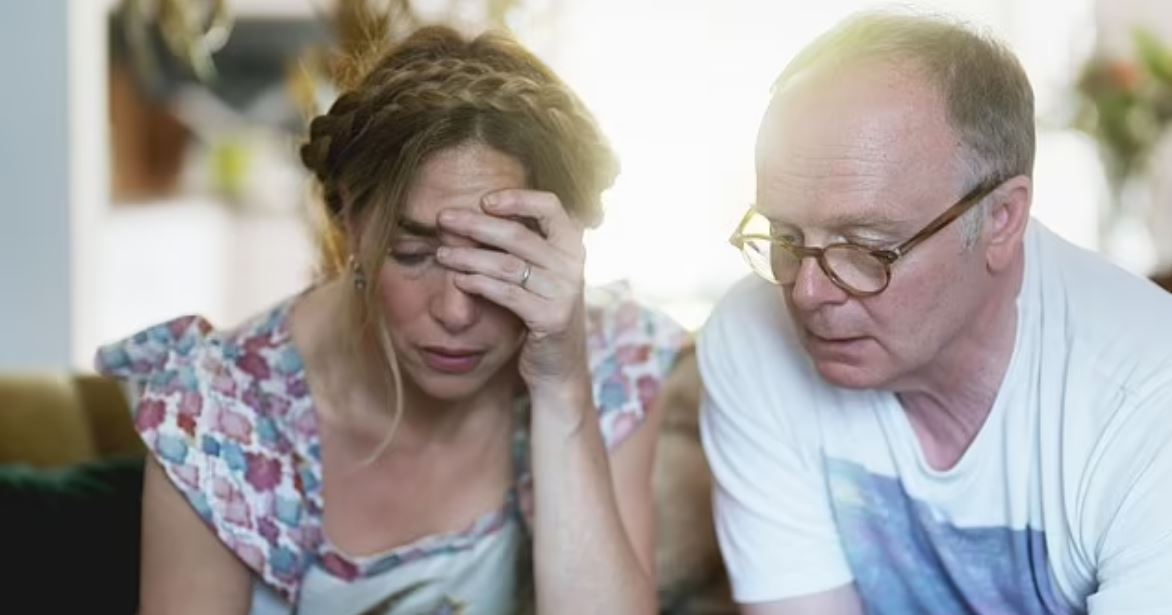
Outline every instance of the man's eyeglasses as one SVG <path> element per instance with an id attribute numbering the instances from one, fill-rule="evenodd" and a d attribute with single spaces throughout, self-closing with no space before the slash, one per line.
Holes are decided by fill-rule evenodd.
<path id="1" fill-rule="evenodd" d="M 802 261 L 806 258 L 815 258 L 821 269 L 834 284 L 851 295 L 863 297 L 879 294 L 888 286 L 891 276 L 891 266 L 912 249 L 960 217 L 1000 185 L 1004 180 L 989 180 L 977 186 L 920 231 L 893 249 L 874 249 L 848 242 L 834 243 L 821 248 L 803 246 L 773 237 L 769 230 L 769 221 L 751 207 L 729 240 L 732 245 L 741 251 L 754 272 L 771 283 L 785 285 L 794 283 Z"/>

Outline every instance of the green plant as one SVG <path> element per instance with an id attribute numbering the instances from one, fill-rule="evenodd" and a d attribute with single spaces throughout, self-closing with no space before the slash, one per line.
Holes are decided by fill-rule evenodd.
<path id="1" fill-rule="evenodd" d="M 1075 125 L 1096 139 L 1103 155 L 1109 181 L 1117 194 L 1128 179 L 1146 172 L 1149 155 L 1172 121 L 1172 50 L 1147 30 L 1137 29 L 1133 35 L 1135 55 L 1125 59 L 1093 56 L 1083 68 L 1077 83 L 1081 104 Z"/>

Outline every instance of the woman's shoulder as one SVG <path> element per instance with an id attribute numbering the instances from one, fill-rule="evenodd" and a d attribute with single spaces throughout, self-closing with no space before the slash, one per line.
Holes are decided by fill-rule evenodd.
<path id="1" fill-rule="evenodd" d="M 608 285 L 588 288 L 585 295 L 588 334 L 591 341 L 591 351 L 611 351 L 619 347 L 636 345 L 674 353 L 691 341 L 691 335 L 687 330 L 664 312 L 637 299 L 627 283 L 617 282 Z"/>
<path id="2" fill-rule="evenodd" d="M 644 420 L 681 351 L 691 343 L 691 334 L 666 314 L 636 299 L 631 290 L 625 283 L 587 289 L 586 304 L 589 359 L 596 405 L 605 442 L 610 450 L 633 432 Z"/>
<path id="3" fill-rule="evenodd" d="M 216 329 L 205 317 L 185 316 L 149 328 L 99 350 L 95 365 L 100 373 L 123 380 L 133 397 L 134 427 L 176 487 L 218 537 L 266 581 L 287 597 L 295 593 L 304 561 L 315 545 L 316 473 L 304 471 L 306 459 L 317 459 L 310 402 L 301 362 L 289 334 L 287 317 L 295 298 L 290 298 L 231 329 Z"/>
<path id="4" fill-rule="evenodd" d="M 196 359 L 210 359 L 234 364 L 249 374 L 262 378 L 270 376 L 273 371 L 296 371 L 302 368 L 289 342 L 287 319 L 296 297 L 291 297 L 229 329 L 218 329 L 202 315 L 185 315 L 151 326 L 125 338 L 99 347 L 95 359 L 95 369 L 104 375 L 136 383 L 144 383 L 157 378 L 171 367 L 192 362 Z M 195 362 L 198 367 L 211 367 L 206 362 Z"/>
<path id="5" fill-rule="evenodd" d="M 101 374 L 121 380 L 134 402 L 135 425 L 150 446 L 158 428 L 171 419 L 189 437 L 202 430 L 205 441 L 226 437 L 246 446 L 255 442 L 283 455 L 310 438 L 312 427 L 305 419 L 312 406 L 303 363 L 291 337 L 287 319 L 297 297 L 289 298 L 230 329 L 218 329 L 202 316 L 184 316 L 148 328 L 122 340 L 100 348 L 94 363 Z"/>

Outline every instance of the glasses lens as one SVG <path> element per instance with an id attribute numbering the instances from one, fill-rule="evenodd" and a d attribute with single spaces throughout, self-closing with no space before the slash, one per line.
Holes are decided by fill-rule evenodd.
<path id="1" fill-rule="evenodd" d="M 861 293 L 872 293 L 880 291 L 886 285 L 888 273 L 884 263 L 873 255 L 865 248 L 847 245 L 834 245 L 827 248 L 824 253 L 826 264 L 843 283 Z"/>
<path id="2" fill-rule="evenodd" d="M 794 281 L 800 262 L 792 252 L 770 241 L 759 238 L 752 238 L 744 241 L 742 251 L 748 263 L 759 276 L 775 284 L 788 284 Z"/>

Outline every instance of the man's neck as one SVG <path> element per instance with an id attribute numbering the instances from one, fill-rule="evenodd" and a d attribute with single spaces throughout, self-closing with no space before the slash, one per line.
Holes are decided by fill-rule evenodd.
<path id="1" fill-rule="evenodd" d="M 930 466 L 938 470 L 946 470 L 957 463 L 979 433 L 994 405 L 1014 352 L 1018 323 L 1016 299 L 1021 287 L 1023 272 L 1020 266 L 985 304 L 968 322 L 974 323 L 949 343 L 914 379 L 895 387 L 895 391 Z"/>

